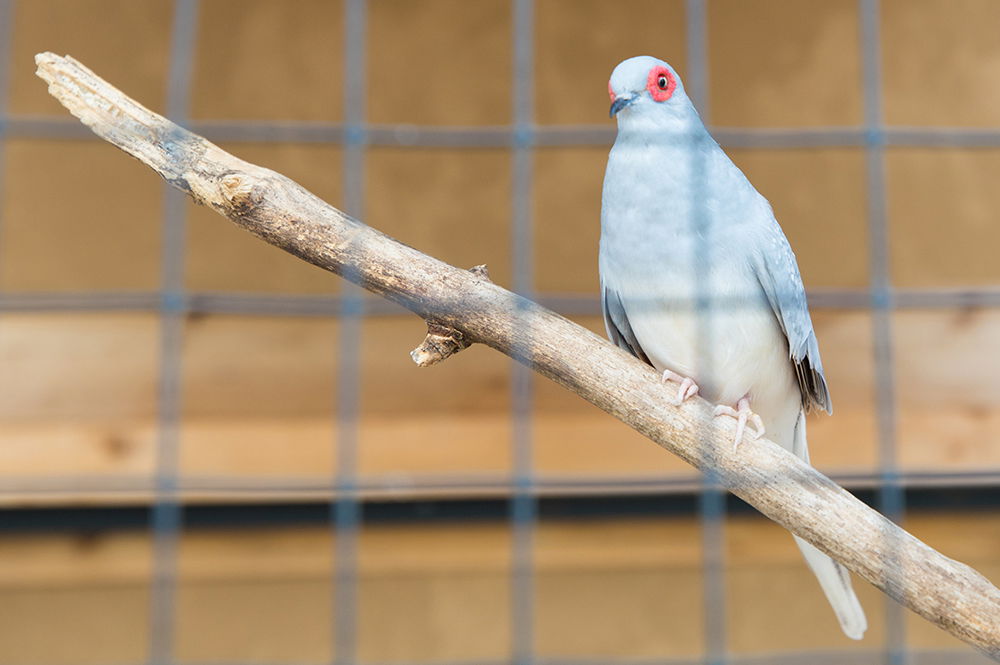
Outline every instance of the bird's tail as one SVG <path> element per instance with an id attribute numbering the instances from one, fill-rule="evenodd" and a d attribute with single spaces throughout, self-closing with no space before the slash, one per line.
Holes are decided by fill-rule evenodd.
<path id="1" fill-rule="evenodd" d="M 849 571 L 842 565 L 803 539 L 793 536 L 808 565 L 816 577 L 835 613 L 844 633 L 851 639 L 861 640 L 867 628 L 867 619 L 852 586 Z M 809 461 L 806 439 L 805 414 L 801 412 L 796 426 L 793 452 L 805 461 Z"/>

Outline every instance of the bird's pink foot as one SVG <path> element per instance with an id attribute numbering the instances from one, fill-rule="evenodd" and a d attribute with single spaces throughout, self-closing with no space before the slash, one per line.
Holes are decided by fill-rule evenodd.
<path id="1" fill-rule="evenodd" d="M 661 379 L 664 383 L 671 380 L 679 382 L 680 386 L 675 398 L 670 402 L 675 406 L 679 405 L 689 398 L 697 394 L 699 390 L 699 386 L 689 377 L 684 377 L 668 369 L 663 372 Z"/>
<path id="2" fill-rule="evenodd" d="M 736 409 L 725 405 L 719 405 L 714 408 L 714 416 L 725 415 L 737 418 L 737 429 L 734 441 L 734 450 L 738 447 L 743 437 L 748 421 L 755 429 L 752 431 L 753 439 L 757 439 L 764 435 L 766 430 L 760 416 L 750 410 L 750 401 L 748 396 L 745 396 L 738 401 Z"/>

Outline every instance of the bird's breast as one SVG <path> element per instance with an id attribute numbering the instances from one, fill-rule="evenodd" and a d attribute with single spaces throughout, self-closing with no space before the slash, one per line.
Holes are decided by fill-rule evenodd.
<path id="1" fill-rule="evenodd" d="M 701 395 L 712 403 L 733 405 L 746 394 L 750 397 L 753 410 L 760 415 L 775 441 L 791 446 L 791 433 L 801 400 L 785 336 L 763 295 L 748 294 L 745 289 L 732 282 L 728 288 L 722 283 L 711 289 L 699 288 L 692 279 L 667 272 L 660 279 L 673 279 L 673 286 L 650 284 L 653 288 L 632 292 L 622 297 L 634 334 L 641 347 L 658 370 L 669 369 L 698 383 Z"/>
<path id="2" fill-rule="evenodd" d="M 612 149 L 606 172 L 602 202 L 600 268 L 602 284 L 616 292 L 639 344 L 657 369 L 668 369 L 696 380 L 704 398 L 716 403 L 732 405 L 749 394 L 753 407 L 780 443 L 790 446 L 801 399 L 785 335 L 754 272 L 753 249 L 774 223 L 769 206 L 719 148 L 698 152 L 672 146 L 631 145 L 627 142 Z"/>
<path id="3" fill-rule="evenodd" d="M 778 439 L 789 438 L 799 409 L 800 395 L 785 335 L 754 273 L 738 226 L 734 226 L 720 241 L 689 234 L 653 230 L 630 238 L 614 231 L 601 237 L 601 282 L 618 293 L 637 341 L 657 370 L 670 369 L 699 383 L 701 395 L 713 403 L 733 405 L 745 395 L 749 395 L 754 409 Z"/>

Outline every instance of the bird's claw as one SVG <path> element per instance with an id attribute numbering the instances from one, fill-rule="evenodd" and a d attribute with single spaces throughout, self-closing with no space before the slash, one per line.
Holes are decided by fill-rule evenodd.
<path id="1" fill-rule="evenodd" d="M 750 401 L 748 397 L 743 397 L 738 401 L 736 409 L 725 405 L 720 405 L 716 406 L 713 412 L 715 416 L 726 415 L 733 417 L 737 419 L 737 428 L 733 444 L 734 451 L 738 447 L 743 438 L 748 422 L 753 426 L 751 433 L 754 440 L 761 438 L 766 432 L 762 419 L 750 409 Z"/>
<path id="2" fill-rule="evenodd" d="M 664 370 L 660 381 L 665 382 L 672 380 L 679 382 L 680 386 L 676 395 L 671 401 L 674 406 L 678 406 L 691 397 L 699 393 L 699 387 L 691 378 L 682 376 L 670 370 Z"/>

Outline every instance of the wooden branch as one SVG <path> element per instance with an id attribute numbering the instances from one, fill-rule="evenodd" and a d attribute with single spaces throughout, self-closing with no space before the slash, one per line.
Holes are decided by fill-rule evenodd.
<path id="1" fill-rule="evenodd" d="M 480 274 L 455 268 L 402 244 L 338 211 L 284 176 L 239 159 L 136 103 L 73 59 L 46 53 L 36 56 L 39 76 L 49 83 L 49 92 L 95 133 L 145 163 L 174 186 L 264 240 L 406 307 L 432 324 L 432 335 L 452 339 L 452 351 L 427 341 L 416 353 L 418 363 L 429 364 L 474 341 L 489 345 L 553 379 L 713 477 L 771 519 L 809 541 L 912 610 L 1000 661 L 1000 591 L 976 571 L 935 551 L 778 446 L 766 440 L 745 440 L 737 450 L 732 447 L 733 420 L 712 418 L 710 404 L 695 398 L 678 407 L 672 407 L 655 371 L 585 329 L 490 282 Z"/>
<path id="2" fill-rule="evenodd" d="M 472 341 L 460 331 L 451 327 L 428 321 L 428 332 L 422 343 L 410 353 L 412 359 L 418 366 L 425 367 L 439 362 L 464 349 L 471 345 Z M 471 272 L 488 280 L 488 273 L 486 265 L 477 265 L 470 269 Z"/>

